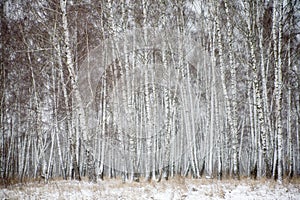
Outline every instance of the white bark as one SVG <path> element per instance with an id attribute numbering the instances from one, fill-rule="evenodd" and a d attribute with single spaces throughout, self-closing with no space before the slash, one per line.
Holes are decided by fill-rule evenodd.
<path id="1" fill-rule="evenodd" d="M 271 127 L 271 123 L 269 115 L 270 112 L 269 107 L 268 93 L 267 82 L 268 81 L 267 77 L 268 71 L 267 72 L 268 67 L 265 66 L 265 57 L 264 53 L 265 49 L 264 44 L 264 38 L 263 36 L 264 32 L 264 27 L 258 21 L 259 17 L 263 18 L 262 14 L 256 13 L 258 15 L 257 19 L 258 20 L 254 22 L 260 27 L 258 28 L 259 36 L 258 36 L 260 52 L 260 69 L 261 73 L 262 89 L 262 93 L 263 109 L 265 125 L 265 130 L 268 132 L 272 132 Z M 272 42 L 269 42 L 267 50 L 267 55 L 270 55 L 271 43 Z M 269 149 L 269 144 L 268 142 L 266 144 L 266 148 Z M 266 142 L 267 140 L 268 141 L 268 133 L 266 136 Z M 271 59 L 268 59 L 267 66 L 269 65 L 269 60 Z M 262 12 L 263 14 L 263 11 L 259 11 Z"/>
<path id="2" fill-rule="evenodd" d="M 272 33 L 274 45 L 274 53 L 275 61 L 274 59 L 275 69 L 275 78 L 274 82 L 275 88 L 275 94 L 276 108 L 275 112 L 276 120 L 276 125 L 278 148 L 278 154 L 277 152 L 278 158 L 278 182 L 282 184 L 283 168 L 283 144 L 282 121 L 281 117 L 282 101 L 282 61 L 281 57 L 282 39 L 282 26 L 283 21 L 282 12 L 283 7 L 282 2 L 282 0 L 280 4 L 277 0 L 273 0 L 273 22 Z M 277 12 L 279 12 L 278 20 L 277 18 Z M 278 25 L 278 33 L 277 30 L 276 25 L 277 27 Z"/>
<path id="3" fill-rule="evenodd" d="M 227 17 L 227 26 L 228 30 L 227 34 L 229 47 L 229 64 L 231 76 L 231 111 L 228 112 L 230 113 L 231 112 L 232 117 L 232 123 L 230 124 L 231 128 L 232 141 L 233 161 L 233 174 L 235 178 L 239 179 L 239 165 L 238 144 L 238 137 L 237 116 L 237 85 L 236 68 L 236 64 L 234 63 L 233 56 L 233 46 L 232 48 L 233 42 L 233 27 L 230 23 L 230 14 L 229 12 L 227 0 L 225 0 L 225 10 Z"/>
<path id="4" fill-rule="evenodd" d="M 238 178 L 238 157 L 237 144 L 238 146 L 237 137 L 237 131 L 236 110 L 236 77 L 236 70 L 234 65 L 232 56 L 232 52 L 230 53 L 229 60 L 231 72 L 231 86 L 233 98 L 232 103 L 230 102 L 225 79 L 225 67 L 224 56 L 223 51 L 222 36 L 220 28 L 220 19 L 217 19 L 216 27 L 217 35 L 217 42 L 219 50 L 220 68 L 222 87 L 223 92 L 225 100 L 226 110 L 226 115 L 228 119 L 231 135 L 233 140 L 232 141 L 232 145 L 231 145 L 233 152 L 232 154 L 234 175 L 235 178 Z M 231 33 L 232 34 L 231 30 L 230 30 L 227 36 L 230 41 L 232 37 Z M 234 105 L 234 112 L 235 114 L 233 116 L 232 108 Z M 229 48 L 231 47 L 231 43 L 233 42 L 229 41 Z M 231 29 L 230 25 L 227 24 L 228 28 Z M 229 50 L 229 52 L 231 51 L 233 50 Z M 229 15 L 228 13 L 227 16 Z"/>
<path id="5" fill-rule="evenodd" d="M 253 82 L 254 90 L 256 98 L 256 104 L 255 108 L 257 112 L 260 130 L 260 134 L 262 149 L 262 153 L 264 158 L 266 170 L 266 176 L 269 177 L 271 176 L 271 168 L 268 156 L 267 139 L 267 132 L 265 124 L 265 116 L 264 118 L 265 113 L 263 111 L 263 107 L 262 100 L 260 92 L 260 88 L 258 80 L 257 60 L 255 54 L 256 48 L 254 39 L 256 35 L 255 34 L 254 26 L 253 22 L 255 22 L 255 20 L 252 21 L 250 20 L 254 13 L 249 13 L 248 29 L 249 33 L 249 37 L 250 55 L 250 63 L 252 68 L 253 74 Z"/>
<path id="6" fill-rule="evenodd" d="M 291 83 L 288 83 L 288 87 L 287 102 L 288 106 L 287 107 L 287 130 L 288 150 L 288 156 L 289 154 L 288 167 L 289 172 L 288 177 L 291 179 L 293 177 L 293 173 L 294 169 L 293 170 L 294 165 L 293 148 L 292 129 L 291 131 L 292 125 L 291 115 L 292 111 L 292 92 Z M 291 30 L 289 30 L 288 49 L 287 47 L 288 55 L 288 71 L 292 70 L 291 50 Z M 291 17 L 289 21 L 289 27 L 292 27 L 292 23 L 293 17 Z M 290 12 L 294 15 L 292 5 L 290 2 Z"/>
<path id="7" fill-rule="evenodd" d="M 167 78 L 167 83 L 165 87 L 164 88 L 164 93 L 165 113 L 165 123 L 164 123 L 166 127 L 165 130 L 165 148 L 164 150 L 165 152 L 163 164 L 164 176 L 165 179 L 168 179 L 169 174 L 170 156 L 170 148 L 171 130 L 171 126 L 172 122 L 171 115 L 171 102 L 170 95 L 171 97 L 170 90 L 170 80 L 171 76 L 170 71 L 171 70 L 168 66 L 166 55 L 166 46 L 165 42 L 163 42 L 162 47 L 162 56 L 163 68 L 168 71 Z"/>
<path id="8" fill-rule="evenodd" d="M 89 177 L 89 181 L 97 182 L 96 181 L 95 168 L 94 163 L 94 159 L 91 146 L 91 138 L 89 138 L 88 129 L 86 119 L 86 114 L 84 110 L 84 107 L 82 99 L 79 90 L 77 83 L 78 85 L 78 79 L 77 75 L 75 71 L 73 60 L 73 55 L 71 50 L 70 41 L 70 36 L 68 28 L 67 11 L 67 0 L 61 0 L 60 3 L 62 14 L 62 21 L 64 37 L 64 41 L 66 54 L 67 63 L 66 63 L 68 71 L 70 76 L 72 89 L 74 94 L 77 105 L 77 111 L 79 119 L 80 126 L 83 137 L 83 144 L 85 148 L 87 159 L 87 165 Z"/>

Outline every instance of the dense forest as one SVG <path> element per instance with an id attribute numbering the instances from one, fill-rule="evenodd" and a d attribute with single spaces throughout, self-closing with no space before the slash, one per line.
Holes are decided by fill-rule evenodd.
<path id="1" fill-rule="evenodd" d="M 86 175 L 90 181 L 106 178 L 122 177 L 123 181 L 137 181 L 141 178 L 158 181 L 176 176 L 203 177 L 216 179 L 250 177 L 254 179 L 263 177 L 275 179 L 279 182 L 300 175 L 300 2 L 296 0 L 186 0 L 163 0 L 159 1 L 131 0 L 114 1 L 110 0 L 1 0 L 0 5 L 1 22 L 0 121 L 0 174 L 1 184 L 6 184 L 42 178 L 46 180 L 57 177 L 79 180 Z"/>

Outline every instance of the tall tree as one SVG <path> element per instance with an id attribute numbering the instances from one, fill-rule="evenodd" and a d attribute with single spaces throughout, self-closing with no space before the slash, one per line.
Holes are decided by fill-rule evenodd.
<path id="1" fill-rule="evenodd" d="M 68 71 L 70 75 L 71 83 L 72 90 L 73 90 L 76 102 L 77 111 L 79 119 L 80 127 L 82 132 L 83 138 L 83 143 L 86 152 L 87 166 L 89 180 L 95 182 L 97 181 L 96 176 L 95 168 L 95 164 L 92 147 L 92 139 L 90 138 L 89 131 L 87 125 L 87 119 L 83 103 L 78 86 L 78 78 L 75 69 L 73 61 L 73 55 L 70 44 L 70 36 L 68 28 L 67 7 L 67 0 L 61 0 L 60 2 L 60 6 L 62 13 L 62 21 L 64 37 L 65 53 L 67 62 L 66 63 Z"/>
<path id="2" fill-rule="evenodd" d="M 281 56 L 282 46 L 282 36 L 283 18 L 282 14 L 283 8 L 283 4 L 281 0 L 280 3 L 276 0 L 274 0 L 273 3 L 273 22 L 272 31 L 274 50 L 273 50 L 275 61 L 274 59 L 275 71 L 275 78 L 274 82 L 275 90 L 275 95 L 276 107 L 275 111 L 276 121 L 276 125 L 275 129 L 277 134 L 277 148 L 278 162 L 276 159 L 275 162 L 277 162 L 275 165 L 278 165 L 278 182 L 282 184 L 283 168 L 283 144 L 282 121 L 281 117 L 282 103 L 282 60 Z"/>

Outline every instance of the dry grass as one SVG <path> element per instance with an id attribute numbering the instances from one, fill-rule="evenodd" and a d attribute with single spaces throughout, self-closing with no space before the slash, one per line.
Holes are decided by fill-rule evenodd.
<path id="1" fill-rule="evenodd" d="M 225 179 L 221 181 L 214 179 L 194 179 L 177 176 L 167 181 L 163 179 L 159 182 L 155 181 L 148 181 L 144 179 L 140 179 L 140 182 L 132 182 L 128 181 L 122 184 L 122 178 L 112 179 L 106 179 L 95 184 L 90 182 L 85 178 L 80 181 L 62 180 L 61 178 L 53 179 L 47 185 L 43 182 L 33 181 L 20 184 L 11 185 L 0 191 L 0 198 L 11 199 L 15 199 L 37 197 L 34 199 L 44 199 L 48 197 L 43 193 L 50 191 L 50 195 L 55 196 L 51 199 L 70 199 L 74 197 L 86 199 L 96 199 L 100 198 L 109 199 L 162 199 L 166 194 L 169 199 L 183 199 L 193 197 L 201 197 L 205 199 L 209 198 L 218 199 L 230 199 L 234 195 L 238 194 L 237 191 L 244 191 L 246 195 L 261 194 L 265 194 L 261 191 L 266 191 L 270 194 L 289 194 L 294 195 L 296 190 L 296 192 L 300 193 L 300 180 L 296 179 L 289 181 L 285 180 L 283 184 L 279 185 L 276 181 L 265 179 L 255 180 L 247 178 L 241 178 L 241 180 Z M 87 195 L 93 195 L 86 198 L 84 197 Z M 21 194 L 24 196 L 17 196 Z"/>

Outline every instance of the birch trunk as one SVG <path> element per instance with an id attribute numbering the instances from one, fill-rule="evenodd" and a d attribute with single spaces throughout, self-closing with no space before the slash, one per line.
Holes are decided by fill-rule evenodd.
<path id="1" fill-rule="evenodd" d="M 77 158 L 76 152 L 77 151 L 73 150 L 73 145 L 75 148 L 76 143 L 75 142 L 77 141 L 75 133 L 73 131 L 72 118 L 69 104 L 70 100 L 69 95 L 67 89 L 67 85 L 65 81 L 64 74 L 63 66 L 62 57 L 61 53 L 62 51 L 60 44 L 57 40 L 57 36 L 53 36 L 55 37 L 54 39 L 55 47 L 57 55 L 57 61 L 59 66 L 59 70 L 60 80 L 62 86 L 63 100 L 66 110 L 66 134 L 68 134 L 63 136 L 67 136 L 67 140 L 66 138 L 65 143 L 71 142 L 70 143 L 70 144 L 67 148 L 70 150 L 71 154 L 71 163 L 72 169 L 70 170 L 71 174 L 70 175 L 75 177 L 76 180 L 81 180 Z M 65 174 L 65 179 L 67 178 L 66 169 L 67 162 L 63 161 L 62 155 L 59 155 L 63 173 Z M 59 136 L 57 132 L 58 147 L 60 147 Z M 74 171 L 74 175 L 73 176 L 72 171 Z"/>
<path id="2" fill-rule="evenodd" d="M 294 161 L 293 152 L 293 148 L 292 129 L 291 131 L 292 125 L 291 115 L 292 111 L 292 91 L 291 84 L 293 84 L 289 82 L 288 85 L 287 104 L 288 104 L 287 109 L 287 131 L 288 153 L 289 157 L 288 164 L 288 175 L 289 179 L 292 179 L 293 178 L 294 170 Z M 287 48 L 288 54 L 288 71 L 291 71 L 292 69 L 291 50 L 291 30 L 289 30 L 288 49 Z M 289 27 L 292 27 L 292 23 L 293 17 L 291 17 L 289 21 Z M 290 4 L 290 11 L 292 14 L 293 16 L 293 7 L 291 3 Z"/>
<path id="3" fill-rule="evenodd" d="M 252 23 L 255 23 L 255 20 L 251 20 L 254 14 L 253 13 L 249 13 L 248 29 L 249 33 L 249 41 L 248 41 L 250 49 L 250 66 L 252 67 L 253 75 L 253 85 L 256 98 L 256 102 L 255 106 L 256 112 L 257 110 L 259 124 L 260 132 L 260 136 L 262 149 L 262 153 L 264 158 L 266 173 L 266 177 L 270 178 L 271 176 L 271 168 L 268 154 L 267 141 L 267 132 L 265 124 L 265 114 L 263 111 L 263 107 L 262 100 L 260 92 L 260 88 L 258 79 L 257 60 L 255 53 L 256 49 L 255 42 L 255 36 L 256 38 L 254 27 L 256 26 Z"/>
<path id="4" fill-rule="evenodd" d="M 138 150 L 138 143 L 137 139 L 139 134 L 138 135 L 139 130 L 138 115 L 135 113 L 136 115 L 137 116 L 132 119 L 134 124 L 132 132 L 130 134 L 129 147 L 131 158 L 132 167 L 131 170 L 131 180 L 137 180 L 139 179 L 137 171 L 138 166 L 137 162 Z M 131 96 L 131 100 L 130 105 L 131 103 L 132 108 L 136 108 L 138 104 L 137 100 L 136 99 L 137 94 L 136 96 L 135 90 L 137 79 L 134 75 L 134 73 L 133 72 L 131 83 L 131 92 L 129 95 Z M 136 56 L 135 51 L 132 51 L 131 55 L 132 65 L 132 71 L 135 72 L 136 64 Z M 134 14 L 132 10 L 134 9 L 134 5 L 135 4 L 131 5 L 128 14 L 128 19 L 133 18 Z M 133 34 L 133 39 L 132 46 L 134 50 L 136 47 L 136 36 L 137 35 Z M 136 25 L 134 21 L 133 20 L 132 29 L 135 33 L 136 30 Z M 136 112 L 137 111 L 132 111 L 135 112 Z"/>
<path id="5" fill-rule="evenodd" d="M 278 154 L 277 152 L 278 158 L 278 182 L 282 184 L 283 168 L 283 144 L 282 121 L 281 117 L 282 101 L 282 61 L 281 57 L 282 39 L 282 19 L 282 5 L 282 1 L 278 2 L 275 0 L 273 2 L 273 22 L 272 33 L 274 45 L 274 54 L 275 58 L 274 62 L 275 66 L 275 78 L 274 82 L 275 88 L 275 94 L 276 108 L 275 112 L 276 120 L 276 126 L 278 149 L 277 148 Z M 278 20 L 277 18 L 277 12 L 279 12 Z M 278 33 L 276 30 L 276 26 L 278 26 Z"/>
<path id="6" fill-rule="evenodd" d="M 164 93 L 165 111 L 165 127 L 166 125 L 165 132 L 165 154 L 163 164 L 164 177 L 167 181 L 169 175 L 170 153 L 170 149 L 171 129 L 171 113 L 170 86 L 170 66 L 169 68 L 167 64 L 166 51 L 166 45 L 164 41 L 163 43 L 162 50 L 162 54 L 163 68 L 168 71 L 166 87 L 165 85 L 164 89 Z"/>
<path id="7" fill-rule="evenodd" d="M 222 135 L 220 125 L 220 104 L 217 93 L 217 86 L 215 70 L 216 70 L 216 57 L 214 49 L 216 48 L 216 23 L 213 23 L 213 29 L 210 35 L 211 40 L 210 45 L 211 43 L 210 50 L 211 57 L 212 73 L 212 86 L 210 87 L 213 87 L 211 96 L 213 97 L 214 101 L 213 103 L 211 99 L 211 108 L 216 108 L 214 109 L 215 113 L 215 116 L 212 114 L 211 118 L 215 118 L 215 125 L 212 120 L 211 123 L 211 127 L 213 130 L 213 126 L 215 126 L 215 132 L 217 140 L 217 155 L 218 169 L 217 174 L 218 180 L 222 180 L 223 172 L 222 173 L 223 168 L 222 163 L 222 150 L 223 152 L 222 143 Z M 210 165 L 213 166 L 213 161 L 211 157 Z M 213 172 L 211 168 L 211 173 Z M 212 174 L 209 175 L 212 176 Z"/>
<path id="8" fill-rule="evenodd" d="M 54 92 L 53 100 L 54 99 L 53 105 L 54 119 L 54 129 L 56 137 L 57 145 L 57 147 L 59 158 L 60 163 L 59 164 L 61 168 L 63 178 L 66 179 L 66 176 L 64 168 L 64 162 L 63 162 L 61 146 L 59 136 L 58 122 L 57 115 L 58 117 L 57 107 L 58 103 L 57 102 L 55 91 Z M 57 80 L 58 79 L 53 76 L 53 88 L 55 88 L 55 83 Z"/>
<path id="9" fill-rule="evenodd" d="M 144 80 L 145 100 L 146 121 L 146 135 L 147 147 L 146 162 L 145 171 L 146 169 L 145 175 L 147 180 L 150 180 L 150 175 L 152 163 L 151 162 L 152 145 L 153 147 L 152 141 L 153 131 L 151 111 L 150 104 L 150 94 L 149 89 L 150 85 L 149 76 L 150 78 L 149 70 L 151 73 L 151 65 L 153 64 L 149 64 L 148 52 L 145 49 L 143 57 L 144 61 L 143 60 L 144 68 Z M 143 18 L 143 38 L 147 46 L 148 41 L 147 24 L 147 2 L 144 0 L 142 0 Z"/>
<path id="10" fill-rule="evenodd" d="M 265 55 L 264 50 L 265 52 L 264 41 L 264 29 L 261 24 L 257 21 L 255 23 L 259 25 L 258 35 L 260 54 L 260 69 L 261 73 L 262 89 L 263 110 L 264 115 L 265 127 L 266 131 L 271 133 L 271 124 L 269 114 L 270 113 L 269 106 L 268 94 L 267 87 L 267 83 L 268 79 L 267 78 L 268 71 L 267 70 L 269 62 L 270 59 L 268 57 L 267 68 L 265 65 Z M 270 55 L 271 43 L 270 41 L 268 45 L 267 55 Z M 268 141 L 268 135 L 266 135 L 266 141 Z M 266 144 L 268 150 L 269 147 L 268 142 Z M 256 14 L 260 16 L 261 17 L 263 17 L 258 14 L 258 13 Z M 257 17 L 257 20 L 258 20 L 259 17 Z"/>
<path id="11" fill-rule="evenodd" d="M 213 79 L 209 82 L 211 82 L 210 89 L 211 87 L 210 96 L 210 127 L 210 135 L 209 142 L 210 140 L 209 149 L 209 162 L 208 169 L 209 177 L 213 178 L 213 161 L 214 143 L 214 138 L 215 132 L 216 130 L 214 129 L 216 121 L 215 118 L 215 112 L 216 108 L 215 101 L 215 86 L 216 82 L 215 77 L 215 68 L 214 63 L 211 68 L 211 79 Z M 220 170 L 221 170 L 219 167 L 218 171 L 218 175 L 221 175 Z M 219 159 L 219 165 L 221 161 Z"/>
<path id="12" fill-rule="evenodd" d="M 6 116 L 6 102 L 5 97 L 7 94 L 6 95 L 7 68 L 7 62 L 8 54 L 6 48 L 4 48 L 6 45 L 6 40 L 5 36 L 7 35 L 6 30 L 9 30 L 8 29 L 5 17 L 4 5 L 4 1 L 0 1 L 0 7 L 1 37 L 0 42 L 1 40 L 0 55 L 0 61 L 1 59 L 0 68 L 0 120 L 1 141 L 0 152 L 1 150 L 0 163 L 0 170 L 1 184 L 4 184 L 6 167 L 5 165 L 6 155 L 6 150 L 4 141 L 6 140 L 6 128 L 5 121 L 7 120 L 5 116 Z"/>
<path id="13" fill-rule="evenodd" d="M 230 124 L 231 128 L 232 141 L 233 161 L 233 174 L 234 178 L 239 179 L 239 168 L 238 141 L 238 137 L 237 116 L 237 85 L 236 68 L 236 64 L 234 63 L 233 56 L 233 46 L 232 48 L 233 40 L 233 27 L 230 23 L 230 19 L 229 15 L 230 15 L 227 1 L 225 0 L 225 10 L 227 18 L 227 26 L 228 30 L 227 34 L 229 47 L 229 62 L 231 78 L 231 108 L 231 113 L 232 123 Z M 230 110 L 229 113 L 230 115 Z"/>
<path id="14" fill-rule="evenodd" d="M 231 107 L 228 94 L 225 78 L 225 66 L 223 50 L 222 37 L 221 31 L 220 28 L 220 19 L 218 18 L 216 22 L 216 26 L 217 42 L 219 50 L 220 70 L 221 77 L 221 81 L 223 93 L 225 100 L 225 106 L 226 114 L 228 121 L 230 129 L 231 135 L 233 132 L 232 128 L 233 129 L 234 128 L 232 114 Z M 236 141 L 233 139 L 232 147 L 235 152 L 236 150 L 236 153 L 233 153 L 234 158 L 237 159 L 237 147 L 235 144 Z M 238 171 L 237 166 L 237 161 L 238 160 L 234 161 L 234 165 L 236 172 Z M 234 70 L 231 71 L 234 72 Z M 238 131 L 236 130 L 235 130 L 236 132 Z"/>
<path id="15" fill-rule="evenodd" d="M 62 14 L 63 31 L 64 35 L 64 40 L 66 55 L 67 63 L 66 63 L 68 71 L 69 71 L 71 82 L 71 86 L 75 96 L 75 98 L 77 105 L 77 109 L 81 131 L 83 136 L 83 142 L 85 149 L 86 153 L 87 165 L 87 169 L 88 173 L 89 181 L 96 182 L 96 176 L 95 171 L 94 158 L 92 150 L 91 139 L 89 137 L 86 119 L 83 103 L 82 99 L 81 98 L 78 86 L 78 79 L 75 70 L 74 66 L 73 61 L 72 62 L 73 57 L 70 44 L 70 36 L 68 28 L 67 11 L 67 0 L 61 0 L 60 3 Z"/>
<path id="16" fill-rule="evenodd" d="M 43 137 L 42 133 L 41 116 L 41 112 L 42 114 L 40 103 L 39 101 L 37 88 L 35 75 L 31 58 L 29 45 L 28 44 L 25 39 L 25 35 L 24 37 L 24 42 L 27 46 L 27 55 L 28 61 L 30 65 L 31 78 L 33 90 L 33 109 L 35 113 L 35 125 L 36 137 L 37 137 L 35 146 L 36 145 L 37 145 L 35 151 L 36 149 L 35 156 L 36 156 L 35 163 L 35 167 L 34 178 L 38 178 L 40 179 L 45 177 L 46 175 L 46 168 L 45 153 Z"/>

